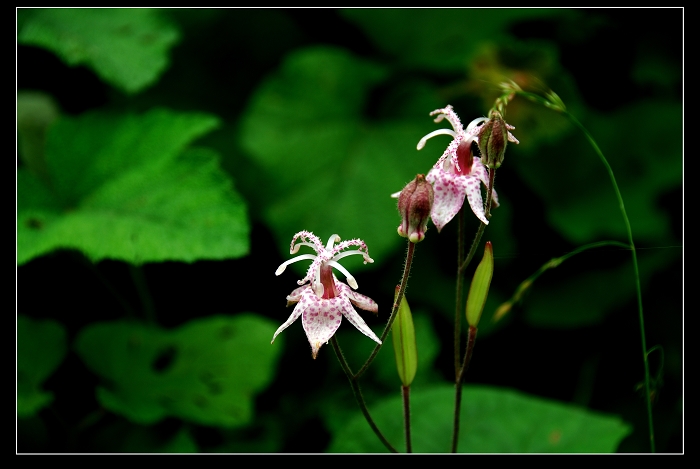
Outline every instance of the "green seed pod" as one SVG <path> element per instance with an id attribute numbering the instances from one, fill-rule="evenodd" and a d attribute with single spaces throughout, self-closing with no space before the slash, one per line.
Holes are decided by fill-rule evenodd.
<path id="1" fill-rule="evenodd" d="M 397 315 L 392 325 L 392 338 L 395 354 L 398 373 L 403 386 L 410 386 L 415 376 L 417 368 L 417 351 L 414 326 L 410 309 L 404 294 L 401 301 Z M 398 286 L 395 293 L 398 295 Z"/>
<path id="2" fill-rule="evenodd" d="M 481 262 L 477 267 L 470 287 L 466 308 L 466 314 L 467 320 L 470 326 L 477 327 L 487 298 L 489 289 L 493 274 L 494 267 L 493 252 L 491 241 L 487 241 L 485 247 L 484 255 Z"/>

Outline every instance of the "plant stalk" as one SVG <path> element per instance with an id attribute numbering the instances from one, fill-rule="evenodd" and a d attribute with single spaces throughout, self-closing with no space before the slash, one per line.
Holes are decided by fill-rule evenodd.
<path id="1" fill-rule="evenodd" d="M 342 368 L 348 379 L 355 398 L 365 418 L 373 431 L 388 450 L 394 453 L 399 453 L 384 436 L 375 423 L 370 414 L 361 391 L 359 384 L 353 376 L 353 374 L 334 335 L 331 339 L 331 343 Z"/>

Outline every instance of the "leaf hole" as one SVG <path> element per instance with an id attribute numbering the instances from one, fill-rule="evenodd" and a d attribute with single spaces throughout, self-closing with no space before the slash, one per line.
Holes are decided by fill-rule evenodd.
<path id="1" fill-rule="evenodd" d="M 159 351 L 156 357 L 153 361 L 151 367 L 154 372 L 159 373 L 163 373 L 171 367 L 173 363 L 177 353 L 177 349 L 173 346 L 169 346 Z"/>

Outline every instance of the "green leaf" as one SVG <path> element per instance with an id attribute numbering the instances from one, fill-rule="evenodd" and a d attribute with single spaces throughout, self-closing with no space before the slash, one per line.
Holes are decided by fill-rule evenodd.
<path id="1" fill-rule="evenodd" d="M 103 385 L 97 388 L 97 397 L 104 407 L 139 424 L 152 424 L 169 415 L 200 424 L 232 428 L 248 424 L 252 419 L 255 394 L 266 388 L 272 380 L 281 349 L 280 344 L 268 345 L 277 326 L 270 321 L 254 314 L 241 314 L 233 317 L 217 316 L 194 320 L 177 329 L 169 330 L 123 321 L 96 323 L 82 330 L 76 340 L 76 350 L 88 367 L 104 379 Z"/>
<path id="2" fill-rule="evenodd" d="M 366 242 L 374 259 L 380 262 L 388 251 L 398 248 L 401 242 L 395 231 L 400 221 L 395 201 L 389 195 L 398 191 L 418 173 L 426 173 L 445 149 L 437 145 L 421 152 L 416 151 L 417 141 L 434 127 L 427 110 L 422 121 L 398 120 L 369 122 L 361 114 L 372 87 L 387 77 L 387 71 L 380 66 L 355 57 L 343 50 L 321 47 L 299 50 L 287 57 L 281 68 L 265 81 L 253 96 L 242 123 L 242 146 L 270 177 L 271 184 L 265 187 L 267 203 L 263 216 L 276 235 L 281 252 L 287 252 L 291 236 L 302 229 L 312 231 L 323 238 L 337 232 L 343 239 L 358 237 Z"/>
<path id="3" fill-rule="evenodd" d="M 183 427 L 176 434 L 166 441 L 162 441 L 162 437 L 152 428 L 148 427 L 135 426 L 131 431 L 127 433 L 119 452 L 134 453 L 198 453 L 198 448 L 196 442 L 187 427 Z"/>
<path id="4" fill-rule="evenodd" d="M 74 66 L 84 64 L 90 67 L 105 81 L 129 93 L 135 93 L 154 83 L 168 65 L 168 51 L 178 41 L 179 33 L 174 27 L 165 23 L 156 9 L 77 9 L 71 8 L 61 9 L 47 8 L 29 10 L 31 14 L 25 15 L 18 33 L 18 43 L 43 47 L 57 54 L 67 65 Z"/>
<path id="5" fill-rule="evenodd" d="M 132 115 L 119 117 L 96 114 L 88 114 L 76 119 L 62 119 L 50 131 L 47 148 L 47 160 L 52 188 L 47 188 L 36 178 L 23 169 L 18 170 L 17 256 L 19 265 L 58 248 L 79 249 L 94 261 L 107 258 L 136 263 L 176 260 L 190 262 L 201 259 L 220 259 L 244 256 L 249 250 L 249 229 L 244 202 L 234 189 L 228 176 L 220 169 L 217 154 L 207 149 L 184 149 L 192 140 L 213 128 L 218 123 L 214 117 L 197 114 L 178 114 L 163 110 L 155 110 L 141 116 Z"/>
<path id="6" fill-rule="evenodd" d="M 513 390 L 483 386 L 465 386 L 463 391 L 458 451 L 470 453 L 603 453 L 614 452 L 623 438 L 631 432 L 631 427 L 616 416 L 602 414 L 571 405 L 524 394 Z M 411 390 L 411 410 L 413 445 L 414 452 L 437 453 L 449 451 L 452 432 L 452 416 L 454 401 L 454 390 L 452 385 L 440 385 L 429 388 Z M 363 416 L 358 413 L 333 436 L 328 452 L 388 452 L 369 427 Z M 370 407 L 370 412 L 378 427 L 395 447 L 403 448 L 403 427 L 401 398 L 397 395 Z"/>
<path id="7" fill-rule="evenodd" d="M 662 194 L 681 186 L 683 173 L 682 142 L 682 105 L 660 101 L 644 100 L 630 105 L 614 113 L 591 115 L 582 120 L 606 157 L 615 175 L 631 225 L 635 242 L 663 243 L 672 241 L 670 217 L 659 208 L 658 199 Z M 627 239 L 626 229 L 609 176 L 590 144 L 579 131 L 568 141 L 559 143 L 556 149 L 548 149 L 560 155 L 563 150 L 568 157 L 558 158 L 555 167 L 547 156 L 509 160 L 534 192 L 546 201 L 550 224 L 571 242 L 578 245 L 603 239 Z M 662 151 L 649 144 L 651 135 L 662 135 L 664 141 Z M 550 171 L 556 167 L 556 176 Z"/>
<path id="8" fill-rule="evenodd" d="M 67 350 L 66 341 L 66 331 L 60 323 L 52 320 L 35 320 L 23 315 L 17 315 L 17 416 L 21 418 L 30 417 L 34 415 L 53 400 L 53 393 L 42 391 L 41 384 L 51 375 L 64 359 Z"/>
<path id="9" fill-rule="evenodd" d="M 401 65 L 425 68 L 441 71 L 462 71 L 475 55 L 479 46 L 485 42 L 513 40 L 507 29 L 516 21 L 560 15 L 561 11 L 550 9 L 509 9 L 341 9 L 343 15 L 358 26 L 385 52 L 396 57 Z"/>

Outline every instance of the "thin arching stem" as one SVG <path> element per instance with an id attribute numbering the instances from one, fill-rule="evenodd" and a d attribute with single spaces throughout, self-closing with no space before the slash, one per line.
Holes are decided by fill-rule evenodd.
<path id="1" fill-rule="evenodd" d="M 465 373 L 471 358 L 476 337 L 477 327 L 469 325 L 468 338 L 464 359 L 460 362 L 457 355 L 459 352 L 459 336 L 455 333 L 455 401 L 453 423 L 453 427 L 452 452 L 457 452 L 457 447 L 461 410 L 461 398 L 462 388 L 461 384 Z M 463 282 L 463 273 L 476 251 L 486 226 L 482 221 L 478 229 L 467 256 L 463 263 L 458 256 L 458 263 L 459 267 L 457 272 L 455 330 L 461 322 L 461 315 L 462 307 L 461 294 Z M 495 178 L 495 168 L 489 169 L 489 183 L 485 208 L 485 215 L 489 220 L 491 216 L 490 211 Z M 460 230 L 460 240 L 459 244 L 463 245 L 461 238 L 461 228 Z"/>
<path id="2" fill-rule="evenodd" d="M 415 249 L 415 243 L 408 241 L 408 245 L 405 263 L 404 264 L 404 270 L 400 286 L 393 305 L 391 314 L 386 326 L 380 338 L 382 343 L 376 345 L 365 363 L 353 377 L 354 380 L 359 379 L 368 368 L 378 353 L 387 336 L 397 315 L 399 307 L 407 286 L 410 271 Z"/>
<path id="3" fill-rule="evenodd" d="M 406 453 L 412 453 L 411 433 L 410 416 L 410 386 L 402 386 L 402 397 L 404 416 L 404 430 L 406 446 Z"/>
<path id="4" fill-rule="evenodd" d="M 464 375 L 468 368 L 471 359 L 477 334 L 477 328 L 470 325 L 468 332 L 467 348 L 466 348 L 463 362 L 458 374 L 455 384 L 455 409 L 453 419 L 453 430 L 451 452 L 456 453 L 457 449 L 460 423 L 461 407 L 462 383 Z"/>
<path id="5" fill-rule="evenodd" d="M 366 420 L 376 435 L 389 451 L 396 453 L 398 452 L 384 436 L 375 423 L 370 414 L 361 391 L 359 384 L 353 376 L 353 374 L 344 356 L 335 336 L 331 337 L 331 343 L 342 368 L 349 381 L 355 398 Z"/>
<path id="6" fill-rule="evenodd" d="M 608 174 L 616 196 L 621 214 L 624 221 L 634 269 L 638 308 L 638 317 L 640 328 L 645 389 L 651 453 L 655 452 L 655 442 L 651 404 L 650 377 L 646 342 L 642 299 L 637 256 L 632 234 L 631 226 L 624 205 L 623 199 L 614 175 L 612 168 L 592 136 L 576 117 L 568 112 L 560 101 L 554 102 L 533 93 L 515 90 L 515 93 L 528 99 L 560 112 L 570 119 L 583 133 L 600 159 Z"/>

